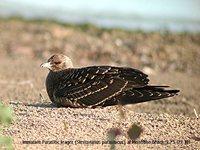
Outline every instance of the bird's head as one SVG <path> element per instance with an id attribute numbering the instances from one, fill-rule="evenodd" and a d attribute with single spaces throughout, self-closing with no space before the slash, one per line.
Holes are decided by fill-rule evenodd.
<path id="1" fill-rule="evenodd" d="M 51 71 L 55 72 L 64 70 L 70 68 L 74 67 L 73 66 L 72 62 L 70 58 L 62 54 L 55 54 L 49 58 L 47 62 L 40 65 L 42 67 L 47 68 Z"/>

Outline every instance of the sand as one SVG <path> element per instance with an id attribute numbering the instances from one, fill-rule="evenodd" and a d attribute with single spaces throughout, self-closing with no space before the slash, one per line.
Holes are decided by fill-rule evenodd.
<path id="1" fill-rule="evenodd" d="M 10 127 L 4 129 L 3 134 L 12 137 L 15 149 L 110 149 L 111 144 L 106 144 L 108 137 L 107 131 L 113 128 L 119 128 L 123 133 L 116 138 L 116 149 L 199 149 L 200 127 L 200 122 L 196 117 L 194 113 L 195 108 L 198 116 L 200 111 L 200 106 L 199 99 L 200 81 L 199 77 L 200 73 L 199 67 L 200 63 L 200 34 L 159 32 L 145 33 L 140 31 L 130 32 L 117 29 L 109 30 L 101 29 L 91 26 L 70 26 L 47 21 L 27 21 L 16 19 L 0 20 L 0 58 L 1 62 L 0 67 L 0 98 L 2 102 L 12 107 L 14 111 L 15 118 Z M 150 84 L 168 85 L 181 90 L 180 94 L 175 97 L 158 101 L 126 106 L 122 109 L 125 113 L 125 118 L 121 117 L 119 107 L 111 107 L 91 109 L 57 108 L 52 106 L 45 89 L 45 79 L 48 71 L 39 67 L 51 54 L 60 52 L 65 53 L 71 57 L 76 67 L 102 64 L 133 67 L 141 70 L 148 74 L 150 79 Z M 143 131 L 137 141 L 139 143 L 128 143 L 130 140 L 126 133 L 132 124 L 140 125 Z"/>
<path id="2" fill-rule="evenodd" d="M 200 146 L 199 144 L 198 137 L 200 133 L 200 122 L 195 117 L 191 118 L 183 116 L 164 114 L 135 113 L 126 107 L 123 110 L 125 114 L 125 118 L 120 115 L 120 111 L 118 107 L 112 107 L 92 109 L 88 109 L 58 108 L 54 107 L 49 104 L 35 104 L 27 105 L 20 103 L 12 103 L 11 105 L 14 109 L 16 117 L 15 123 L 9 128 L 5 130 L 5 133 L 13 137 L 16 149 L 56 149 L 109 149 L 110 145 L 107 143 L 108 139 L 108 131 L 113 128 L 119 128 L 123 133 L 116 138 L 117 145 L 115 143 L 116 149 L 165 149 L 196 149 Z M 140 125 L 143 131 L 140 137 L 136 141 L 135 143 L 128 143 L 130 140 L 127 134 L 128 129 L 130 128 L 132 124 Z"/>

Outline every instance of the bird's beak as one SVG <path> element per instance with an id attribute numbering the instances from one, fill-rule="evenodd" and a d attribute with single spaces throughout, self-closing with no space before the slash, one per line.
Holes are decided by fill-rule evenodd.
<path id="1" fill-rule="evenodd" d="M 48 62 L 46 63 L 44 63 L 39 66 L 42 67 L 50 69 L 51 67 L 50 63 Z"/>

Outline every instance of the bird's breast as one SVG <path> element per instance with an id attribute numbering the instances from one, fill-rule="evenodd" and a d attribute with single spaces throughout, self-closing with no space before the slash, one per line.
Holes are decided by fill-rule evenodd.
<path id="1" fill-rule="evenodd" d="M 55 89 L 56 89 L 55 85 L 56 87 L 56 82 L 57 82 L 56 78 L 54 74 L 50 72 L 47 77 L 46 80 L 46 87 L 47 93 L 49 97 L 52 102 L 56 102 L 55 101 L 53 94 Z"/>

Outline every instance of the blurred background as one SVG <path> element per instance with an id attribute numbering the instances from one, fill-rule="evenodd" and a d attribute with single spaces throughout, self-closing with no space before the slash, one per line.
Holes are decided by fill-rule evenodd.
<path id="1" fill-rule="evenodd" d="M 153 0 L 149 1 L 143 0 L 108 0 L 72 0 L 74 1 L 66 0 L 24 0 L 0 0 L 0 15 L 4 17 L 13 16 L 21 16 L 27 19 L 39 18 L 42 19 L 54 19 L 58 21 L 69 23 L 77 24 L 86 23 L 91 23 L 98 26 L 103 27 L 110 28 L 114 27 L 133 30 L 134 29 L 139 29 L 147 31 L 158 31 L 162 30 L 179 31 L 186 31 L 193 32 L 200 31 L 200 0 Z"/>
<path id="2" fill-rule="evenodd" d="M 148 74 L 151 81 L 149 84 L 170 85 L 181 90 L 180 95 L 167 100 L 164 100 L 135 105 L 129 108 L 137 112 L 159 113 L 180 114 L 188 116 L 194 116 L 193 109 L 200 110 L 200 105 L 199 101 L 200 93 L 200 78 L 199 80 L 200 71 L 200 0 L 153 0 L 149 1 L 143 0 L 52 0 L 0 0 L 0 92 L 0 99 L 4 102 L 14 101 L 32 103 L 42 103 L 39 96 L 41 92 L 49 103 L 44 84 L 48 70 L 42 69 L 38 66 L 54 53 L 63 53 L 71 57 L 75 67 L 79 67 L 91 65 L 106 65 L 127 66 L 137 68 Z"/>

